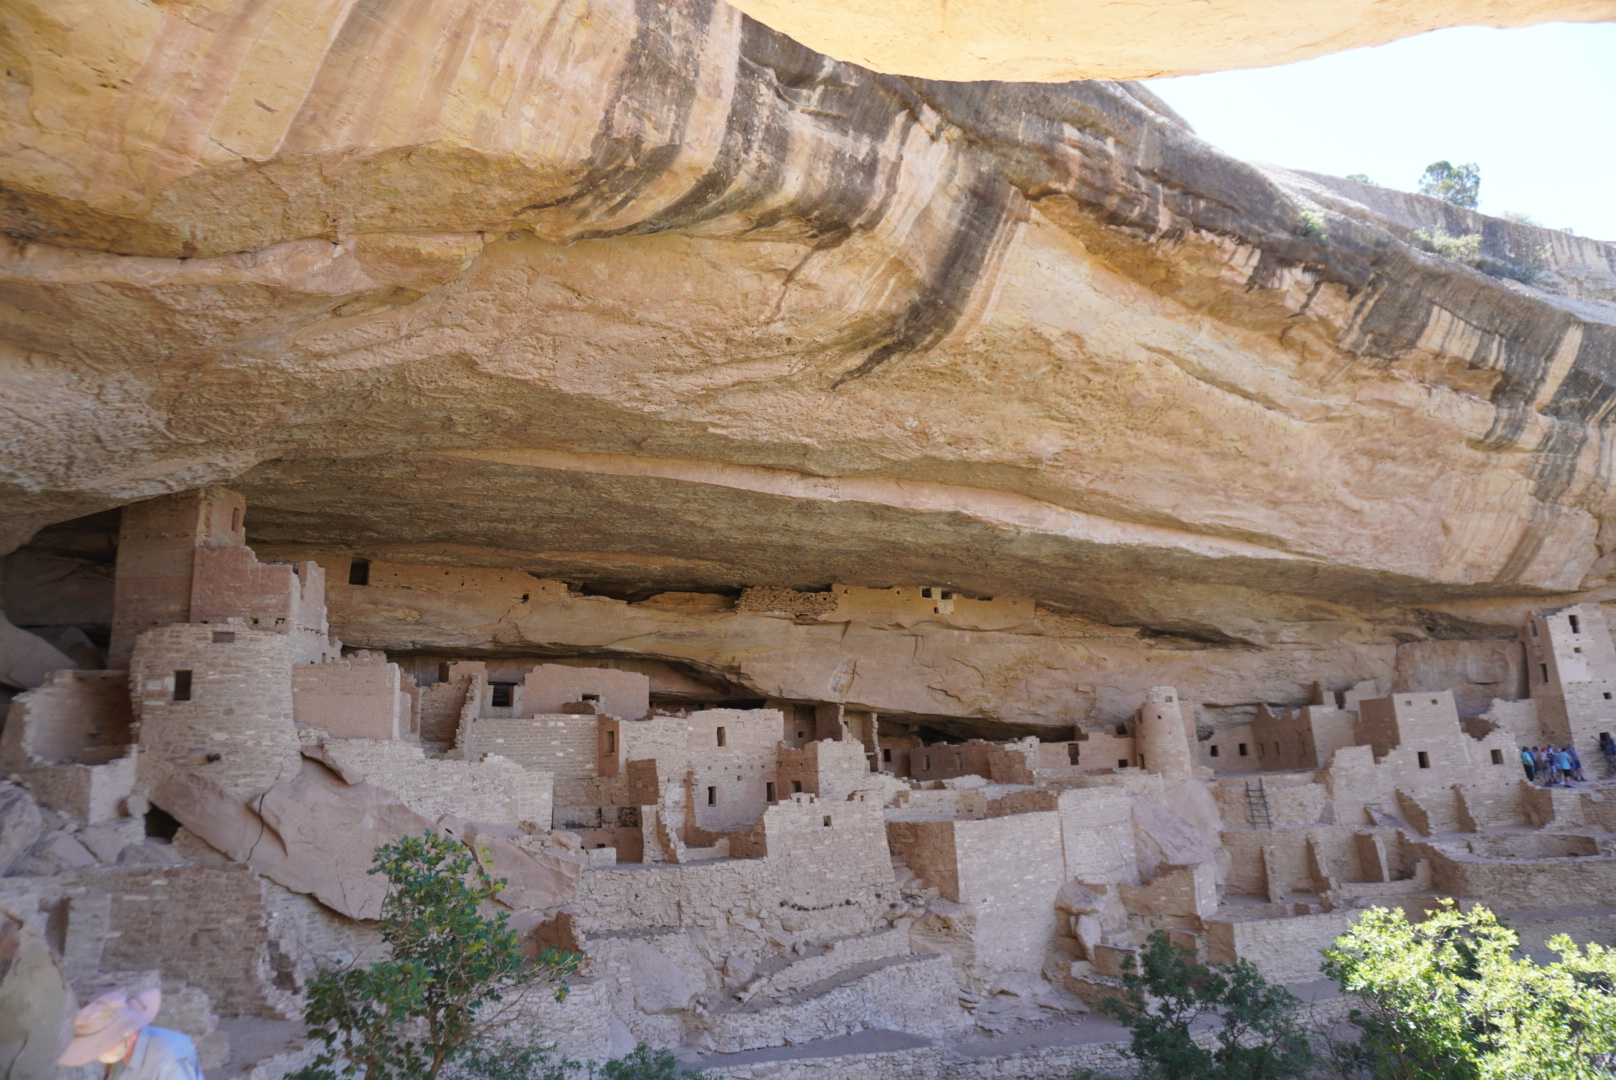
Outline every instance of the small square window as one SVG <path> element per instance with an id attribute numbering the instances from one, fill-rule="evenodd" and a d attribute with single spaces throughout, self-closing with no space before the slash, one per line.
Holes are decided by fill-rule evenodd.
<path id="1" fill-rule="evenodd" d="M 1430 765 L 1428 753 L 1420 750 L 1417 754 L 1418 766 L 1422 769 L 1429 769 Z"/>
<path id="2" fill-rule="evenodd" d="M 490 706 L 496 708 L 508 708 L 513 706 L 514 690 L 514 684 L 500 683 L 495 683 L 490 685 Z"/>
<path id="3" fill-rule="evenodd" d="M 192 701 L 193 677 L 193 670 L 175 670 L 174 675 L 174 682 L 172 700 L 177 701 Z"/>
<path id="4" fill-rule="evenodd" d="M 1237 749 L 1238 756 L 1248 756 L 1248 746 L 1244 743 L 1239 743 Z"/>
<path id="5" fill-rule="evenodd" d="M 212 643 L 217 644 L 229 644 L 235 642 L 236 637 L 234 632 L 214 632 L 212 635 Z"/>
<path id="6" fill-rule="evenodd" d="M 893 759 L 892 756 L 892 750 L 889 748 L 883 748 L 882 753 L 882 759 L 884 763 L 891 763 Z"/>
<path id="7" fill-rule="evenodd" d="M 1126 759 L 1119 759 L 1117 765 L 1117 769 L 1124 769 L 1128 767 L 1128 763 Z"/>
<path id="8" fill-rule="evenodd" d="M 801 780 L 792 780 L 792 789 L 793 793 L 802 793 L 803 789 Z"/>
<path id="9" fill-rule="evenodd" d="M 832 817 L 827 815 L 823 817 L 823 827 L 832 827 Z"/>
<path id="10" fill-rule="evenodd" d="M 350 565 L 348 581 L 349 585 L 365 586 L 369 584 L 370 570 L 370 561 L 363 559 L 353 559 Z"/>
<path id="11" fill-rule="evenodd" d="M 585 693 L 581 695 L 580 701 L 598 703 L 601 701 L 601 695 L 595 694 Z"/>
<path id="12" fill-rule="evenodd" d="M 1219 748 L 1216 744 L 1209 747 L 1209 756 L 1215 758 L 1219 756 Z"/>
<path id="13" fill-rule="evenodd" d="M 1495 765 L 1502 765 L 1504 762 L 1502 751 L 1498 749 L 1493 749 L 1491 752 L 1491 762 Z"/>
<path id="14" fill-rule="evenodd" d="M 717 791 L 716 786 L 707 786 L 707 805 L 712 806 L 716 805 Z"/>

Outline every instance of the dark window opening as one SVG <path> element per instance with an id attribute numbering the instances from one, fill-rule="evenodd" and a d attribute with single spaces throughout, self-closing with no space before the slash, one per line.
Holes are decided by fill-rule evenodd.
<path id="1" fill-rule="evenodd" d="M 793 793 L 802 793 L 803 789 L 801 780 L 792 780 L 792 789 Z"/>
<path id="2" fill-rule="evenodd" d="M 608 730 L 605 734 L 605 753 L 609 756 L 616 755 L 616 744 L 617 732 Z"/>
<path id="3" fill-rule="evenodd" d="M 884 763 L 891 763 L 893 759 L 892 756 L 892 750 L 889 748 L 883 748 L 882 753 L 882 759 Z"/>
<path id="4" fill-rule="evenodd" d="M 1502 751 L 1498 749 L 1493 749 L 1491 752 L 1491 762 L 1495 765 L 1502 765 L 1504 762 Z"/>
<path id="5" fill-rule="evenodd" d="M 1128 763 L 1126 759 L 1119 759 L 1117 765 L 1118 769 L 1124 769 L 1128 767 Z"/>
<path id="6" fill-rule="evenodd" d="M 709 786 L 707 789 L 707 805 L 712 806 L 716 805 L 717 791 L 716 786 Z"/>
<path id="7" fill-rule="evenodd" d="M 1215 758 L 1219 756 L 1219 747 L 1216 745 L 1211 745 L 1209 749 L 1209 756 Z"/>
<path id="8" fill-rule="evenodd" d="M 1549 679 L 1548 669 L 1546 663 L 1540 664 L 1541 677 L 1543 682 L 1548 683 Z"/>
<path id="9" fill-rule="evenodd" d="M 1434 698 L 1429 700 L 1432 705 L 1438 705 L 1440 700 Z"/>
<path id="10" fill-rule="evenodd" d="M 1430 765 L 1428 753 L 1420 750 L 1417 754 L 1418 766 L 1422 769 L 1429 769 Z"/>
<path id="11" fill-rule="evenodd" d="M 227 644 L 235 642 L 235 632 L 214 632 L 212 635 L 212 643 L 217 644 Z"/>
<path id="12" fill-rule="evenodd" d="M 831 816 L 825 816 L 823 819 L 823 827 L 832 827 L 832 820 Z"/>
<path id="13" fill-rule="evenodd" d="M 923 768 L 928 771 L 932 769 L 932 761 L 931 756 L 928 754 L 923 757 Z"/>
<path id="14" fill-rule="evenodd" d="M 1125 736 L 1128 734 L 1126 725 L 1120 724 L 1115 727 L 1115 734 L 1119 736 Z"/>
<path id="15" fill-rule="evenodd" d="M 1583 649 L 1579 646 L 1573 648 L 1573 652 L 1576 654 L 1581 654 Z"/>
<path id="16" fill-rule="evenodd" d="M 766 782 L 766 801 L 774 804 L 777 800 L 776 785 L 774 781 Z"/>
<path id="17" fill-rule="evenodd" d="M 147 812 L 144 819 L 145 835 L 150 838 L 168 842 L 174 838 L 181 826 L 179 821 L 162 809 L 152 806 Z"/>
<path id="18" fill-rule="evenodd" d="M 193 674 L 192 670 L 175 670 L 174 675 L 174 684 L 172 700 L 177 701 L 187 701 L 192 700 Z"/>
<path id="19" fill-rule="evenodd" d="M 1138 763 L 1140 768 L 1142 769 L 1146 768 L 1146 760 L 1145 755 L 1141 753 L 1138 757 Z"/>
<path id="20" fill-rule="evenodd" d="M 725 727 L 720 726 L 716 728 L 716 743 L 718 747 L 725 747 L 727 744 L 727 733 Z"/>
<path id="21" fill-rule="evenodd" d="M 231 516 L 231 523 L 230 528 L 232 532 L 239 532 L 241 524 L 241 510 L 238 508 L 233 508 Z"/>
<path id="22" fill-rule="evenodd" d="M 1573 614 L 1569 616 L 1569 622 L 1571 630 L 1573 634 L 1580 634 L 1579 616 Z"/>
<path id="23" fill-rule="evenodd" d="M 1237 752 L 1238 756 L 1248 756 L 1248 747 L 1246 743 L 1239 743 L 1238 745 Z"/>
<path id="24" fill-rule="evenodd" d="M 1603 700 L 1612 700 L 1612 692 L 1607 691 L 1603 693 Z"/>
<path id="25" fill-rule="evenodd" d="M 1080 744 L 1074 742 L 1068 745 L 1068 753 L 1069 763 L 1073 765 L 1080 765 Z"/>
<path id="26" fill-rule="evenodd" d="M 798 731 L 796 736 L 799 741 L 805 738 L 805 732 L 801 731 Z"/>
<path id="27" fill-rule="evenodd" d="M 370 561 L 365 559 L 353 559 L 350 565 L 348 579 L 349 585 L 368 586 L 370 578 Z"/>
<path id="28" fill-rule="evenodd" d="M 602 695 L 586 693 L 581 695 L 580 700 L 584 702 L 600 703 Z"/>
<path id="29" fill-rule="evenodd" d="M 490 706 L 496 708 L 508 708 L 513 706 L 515 684 L 501 683 L 492 683 L 490 687 Z"/>

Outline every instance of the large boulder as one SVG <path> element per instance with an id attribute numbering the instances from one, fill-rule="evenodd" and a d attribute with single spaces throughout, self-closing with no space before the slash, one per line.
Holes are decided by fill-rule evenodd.
<path id="1" fill-rule="evenodd" d="M 0 611 L 0 685 L 22 690 L 31 689 L 41 685 L 49 672 L 80 667 L 71 657 L 41 637 L 11 624 L 4 613 Z"/>
<path id="2" fill-rule="evenodd" d="M 385 878 L 370 874 L 375 848 L 409 834 L 419 835 L 433 824 L 411 811 L 391 793 L 366 783 L 347 785 L 322 765 L 306 761 L 297 777 L 273 786 L 250 807 L 209 780 L 193 774 L 174 772 L 152 793 L 151 800 L 208 844 L 292 891 L 309 894 L 335 910 L 358 920 L 379 918 L 387 887 Z"/>
<path id="3" fill-rule="evenodd" d="M 43 935 L 19 915 L 0 909 L 0 1080 L 52 1080 L 59 1074 L 54 1061 L 71 1036 L 71 1020 L 77 1004 L 60 965 Z"/>
<path id="4" fill-rule="evenodd" d="M 0 782 L 0 876 L 4 876 L 15 862 L 39 839 L 44 827 L 43 819 L 36 802 L 26 790 L 13 784 Z"/>

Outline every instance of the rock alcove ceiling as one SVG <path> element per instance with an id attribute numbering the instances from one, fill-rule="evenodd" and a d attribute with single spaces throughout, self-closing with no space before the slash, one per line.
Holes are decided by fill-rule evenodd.
<path id="1" fill-rule="evenodd" d="M 398 0 L 379 12 L 319 4 L 19 5 L 5 40 L 0 285 L 1 532 L 13 548 L 48 526 L 170 491 L 227 484 L 248 496 L 253 543 L 407 562 L 522 571 L 615 593 L 934 584 L 981 596 L 1031 595 L 1045 612 L 975 691 L 934 673 L 984 642 L 938 643 L 925 674 L 896 665 L 865 704 L 902 714 L 1055 724 L 1135 708 L 1137 689 L 1175 677 L 1214 705 L 1303 700 L 1309 683 L 1389 675 L 1399 642 L 1509 636 L 1530 607 L 1609 596 L 1611 413 L 1616 365 L 1616 245 L 1482 217 L 1429 199 L 1235 161 L 1204 142 L 1147 91 L 1128 83 L 951 83 L 877 73 L 815 52 L 717 2 L 488 5 Z M 1530 287 L 1417 250 L 1416 228 L 1478 234 L 1494 259 L 1547 245 L 1550 271 Z M 840 658 L 796 686 L 727 640 L 684 660 L 760 695 L 832 697 Z M 1496 22 L 1609 17 L 1611 4 L 1510 5 L 1487 15 Z M 410 647 L 585 646 L 529 630 L 495 643 L 462 628 Z M 677 658 L 671 614 L 641 640 L 621 635 L 588 648 Z M 393 629 L 333 612 L 349 642 L 399 648 Z M 1313 51 L 1425 28 L 1401 15 Z M 1217 67 L 1250 59 L 1234 46 L 1163 67 Z M 1047 687 L 1013 673 L 1042 664 L 1072 675 Z"/>

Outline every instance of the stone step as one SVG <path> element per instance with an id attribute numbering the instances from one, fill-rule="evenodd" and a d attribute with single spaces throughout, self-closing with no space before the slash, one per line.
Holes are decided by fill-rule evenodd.
<path id="1" fill-rule="evenodd" d="M 959 985 L 949 958 L 936 954 L 912 954 L 881 957 L 838 971 L 831 976 L 778 995 L 734 1001 L 687 1022 L 687 1040 L 707 1051 L 723 1053 L 786 1045 L 849 1034 L 871 1028 L 887 1028 L 933 1037 L 968 1028 L 972 1020 L 958 1002 Z"/>
<path id="2" fill-rule="evenodd" d="M 907 929 L 888 928 L 873 932 L 831 940 L 810 946 L 800 955 L 782 957 L 762 964 L 752 980 L 735 992 L 738 1000 L 745 1001 L 755 996 L 774 997 L 835 977 L 839 972 L 882 959 L 907 955 L 911 952 Z"/>

